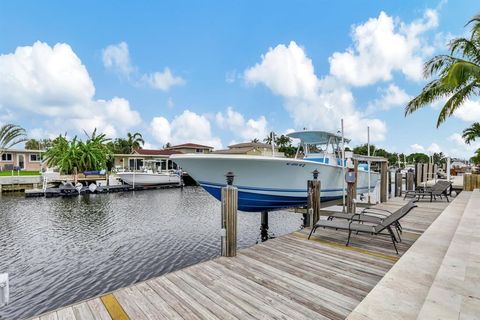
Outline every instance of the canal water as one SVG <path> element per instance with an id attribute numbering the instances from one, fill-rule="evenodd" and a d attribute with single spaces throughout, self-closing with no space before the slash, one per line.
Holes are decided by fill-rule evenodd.
<path id="1" fill-rule="evenodd" d="M 9 272 L 10 282 L 10 304 L 0 308 L 0 319 L 24 319 L 84 299 L 92 297 L 219 256 L 220 248 L 220 203 L 198 187 L 187 187 L 183 189 L 172 189 L 82 196 L 71 198 L 24 198 L 20 196 L 0 196 L 0 273 Z M 239 212 L 238 219 L 239 248 L 244 248 L 255 244 L 259 236 L 260 214 Z M 278 236 L 300 229 L 301 215 L 283 211 L 269 213 L 270 230 Z"/>

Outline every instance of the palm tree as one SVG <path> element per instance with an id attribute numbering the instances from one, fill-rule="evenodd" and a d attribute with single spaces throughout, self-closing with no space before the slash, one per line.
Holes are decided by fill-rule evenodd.
<path id="1" fill-rule="evenodd" d="M 130 153 L 131 153 L 136 149 L 137 149 L 141 148 L 144 144 L 145 142 L 141 134 L 137 132 L 138 133 L 130 134 L 132 133 L 127 133 L 127 138 L 128 144 L 130 148 Z"/>
<path id="2" fill-rule="evenodd" d="M 466 101 L 471 97 L 475 95 L 479 95 L 480 89 L 480 14 L 473 17 L 466 25 L 472 25 L 471 34 L 469 38 L 456 38 L 449 43 L 450 54 L 445 54 L 436 56 L 426 63 L 424 67 L 424 74 L 426 78 L 437 75 L 437 79 L 433 80 L 427 84 L 419 95 L 411 100 L 406 107 L 405 111 L 405 115 L 410 114 L 417 110 L 430 104 L 438 99 L 446 98 L 447 100 L 439 114 L 437 122 L 437 127 L 450 116 Z"/>
<path id="3" fill-rule="evenodd" d="M 477 138 L 480 137 L 480 123 L 476 122 L 469 127 L 464 130 L 463 129 L 463 134 L 462 136 L 465 141 L 466 144 L 469 144 Z"/>
<path id="4" fill-rule="evenodd" d="M 11 124 L 6 124 L 0 127 L 0 157 L 6 149 L 8 149 L 19 143 L 23 142 L 27 140 L 26 135 L 26 130 L 21 127 L 17 125 Z"/>
<path id="5" fill-rule="evenodd" d="M 257 138 L 255 138 L 251 140 L 251 143 L 260 143 L 260 140 Z"/>

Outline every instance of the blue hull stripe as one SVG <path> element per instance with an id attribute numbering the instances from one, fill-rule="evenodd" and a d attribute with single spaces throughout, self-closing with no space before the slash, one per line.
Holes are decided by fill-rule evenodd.
<path id="1" fill-rule="evenodd" d="M 234 185 L 240 190 L 253 190 L 257 191 L 274 192 L 297 192 L 306 193 L 308 189 L 291 189 L 269 188 L 264 188 L 254 187 L 240 186 Z M 226 186 L 226 184 L 220 184 L 203 181 L 199 181 L 199 183 L 202 187 L 206 187 L 219 188 Z M 342 188 L 339 188 L 335 189 L 321 189 L 321 192 L 335 192 L 342 191 Z M 367 190 L 369 186 L 364 186 L 366 187 L 357 187 L 357 190 Z M 373 187 L 370 188 L 373 189 Z"/>
<path id="2" fill-rule="evenodd" d="M 242 211 L 256 212 L 263 211 L 268 211 L 280 209 L 307 205 L 307 197 L 287 196 L 283 196 L 267 194 L 260 194 L 239 190 L 238 195 L 238 209 Z M 221 200 L 221 190 L 219 186 L 201 185 L 204 189 L 218 200 Z M 327 201 L 341 198 L 341 196 L 332 196 L 328 197 L 321 197 L 321 201 Z"/>

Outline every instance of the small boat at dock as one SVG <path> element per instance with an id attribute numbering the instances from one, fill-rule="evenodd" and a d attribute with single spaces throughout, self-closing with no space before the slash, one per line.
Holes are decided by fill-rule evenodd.
<path id="1" fill-rule="evenodd" d="M 321 201 L 328 201 L 342 198 L 344 191 L 344 177 L 346 161 L 342 161 L 341 136 L 323 131 L 301 131 L 288 134 L 288 136 L 301 141 L 295 158 L 264 156 L 214 154 L 176 154 L 171 156 L 171 160 L 191 175 L 206 191 L 219 200 L 221 196 L 221 187 L 226 185 L 225 174 L 232 171 L 234 175 L 234 184 L 238 189 L 238 210 L 256 212 L 269 211 L 292 207 L 299 207 L 307 204 L 307 181 L 312 179 L 312 171 L 318 170 L 321 183 Z M 357 184 L 357 193 L 364 193 L 373 191 L 379 179 L 379 172 L 370 172 L 370 187 L 368 183 L 369 168 L 365 163 L 358 167 Z M 303 147 L 304 158 L 299 157 L 300 145 Z"/>

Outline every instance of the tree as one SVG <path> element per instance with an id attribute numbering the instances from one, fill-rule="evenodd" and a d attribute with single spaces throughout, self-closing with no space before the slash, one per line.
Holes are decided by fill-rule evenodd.
<path id="1" fill-rule="evenodd" d="M 91 170 L 99 170 L 107 168 L 107 162 L 112 154 L 108 143 L 109 141 L 104 134 L 97 134 L 96 128 L 91 135 L 87 135 L 87 140 L 84 142 L 80 140 L 75 136 L 72 140 L 68 141 L 66 137 L 61 135 L 52 141 L 52 146 L 45 152 L 45 158 L 48 166 L 56 166 L 64 173 L 68 174 L 73 172 L 75 167 L 80 172 Z"/>
<path id="2" fill-rule="evenodd" d="M 260 143 L 260 140 L 257 138 L 255 138 L 250 141 L 253 143 Z"/>
<path id="3" fill-rule="evenodd" d="M 145 142 L 141 134 L 137 132 L 133 134 L 129 133 L 127 133 L 127 140 L 130 151 L 129 153 L 131 153 L 136 149 L 137 149 L 141 148 L 144 144 Z"/>
<path id="4" fill-rule="evenodd" d="M 477 138 L 480 137 L 480 123 L 476 122 L 474 122 L 471 126 L 463 130 L 462 138 L 464 139 L 466 144 L 469 144 Z"/>
<path id="5" fill-rule="evenodd" d="M 410 101 L 407 105 L 405 111 L 405 115 L 410 114 L 421 108 L 426 106 L 439 99 L 444 98 L 447 100 L 441 110 L 437 120 L 437 127 L 442 123 L 450 116 L 466 101 L 473 96 L 479 94 L 480 90 L 480 15 L 475 15 L 466 25 L 472 25 L 471 34 L 469 38 L 457 38 L 452 40 L 449 44 L 450 53 L 436 56 L 427 62 L 424 67 L 424 75 L 426 79 L 434 76 L 438 77 L 426 84 L 421 93 Z"/>
<path id="6" fill-rule="evenodd" d="M 26 141 L 26 130 L 21 127 L 17 125 L 11 124 L 6 124 L 0 127 L 0 157 L 5 150 L 11 148 L 16 145 L 22 142 Z"/>

